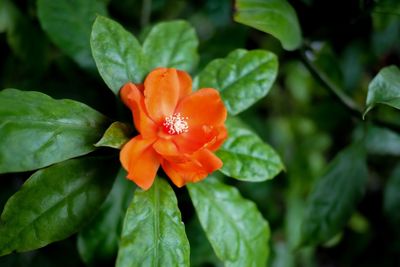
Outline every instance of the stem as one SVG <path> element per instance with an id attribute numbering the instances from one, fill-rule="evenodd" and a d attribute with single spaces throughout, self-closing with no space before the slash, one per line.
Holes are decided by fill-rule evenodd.
<path id="1" fill-rule="evenodd" d="M 151 11 L 151 7 L 152 3 L 151 0 L 143 0 L 142 3 L 141 17 L 140 24 L 141 22 L 141 27 L 143 28 L 147 26 L 150 20 Z"/>
<path id="2" fill-rule="evenodd" d="M 314 78 L 324 87 L 329 90 L 332 96 L 358 120 L 362 120 L 363 116 L 363 110 L 354 100 L 344 93 L 344 91 L 331 82 L 326 74 L 318 70 L 317 66 L 313 62 L 307 58 L 306 53 L 306 49 L 302 48 L 299 52 L 300 59 L 301 61 L 309 71 Z M 370 119 L 371 122 L 378 126 L 387 128 L 396 132 L 400 132 L 400 126 L 380 119 L 375 117 Z"/>
<path id="3" fill-rule="evenodd" d="M 332 96 L 338 100 L 346 109 L 350 111 L 350 113 L 359 118 L 363 115 L 361 107 L 348 96 L 339 88 L 331 82 L 327 76 L 322 72 L 318 70 L 317 66 L 311 61 L 306 57 L 306 52 L 303 48 L 300 52 L 300 57 L 302 62 L 310 72 L 315 79 L 324 87 L 328 89 Z"/>

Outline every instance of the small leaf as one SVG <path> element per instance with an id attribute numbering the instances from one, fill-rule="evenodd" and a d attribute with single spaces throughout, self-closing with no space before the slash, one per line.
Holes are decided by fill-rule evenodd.
<path id="1" fill-rule="evenodd" d="M 157 24 L 152 28 L 143 45 L 143 50 L 151 70 L 157 67 L 169 67 L 184 70 L 189 72 L 194 69 L 198 61 L 199 57 L 197 53 L 198 41 L 195 31 L 191 25 L 184 21 L 174 21 L 170 22 L 165 22 Z"/>
<path id="2" fill-rule="evenodd" d="M 398 67 L 391 65 L 393 66 L 386 67 L 381 70 L 370 83 L 368 89 L 368 93 L 366 103 L 367 107 L 364 113 L 364 117 L 376 104 L 385 104 L 400 110 L 400 71 Z"/>
<path id="3" fill-rule="evenodd" d="M 96 158 L 82 158 L 69 160 L 35 172 L 25 183 L 19 191 L 8 200 L 1 216 L 0 223 L 0 256 L 8 254 L 15 250 L 19 252 L 27 251 L 39 248 L 55 241 L 64 239 L 78 231 L 81 226 L 95 214 L 101 204 L 107 196 L 117 169 L 115 158 Z"/>
<path id="4" fill-rule="evenodd" d="M 400 222 L 400 216 L 399 212 L 400 208 L 400 164 L 394 170 L 391 175 L 386 185 L 384 193 L 384 210 L 385 214 L 392 224 L 397 228 Z"/>
<path id="5" fill-rule="evenodd" d="M 209 63 L 203 71 L 199 74 L 198 79 L 199 88 L 210 87 L 219 90 L 230 115 L 236 115 L 249 107 L 268 93 L 277 75 L 278 67 L 278 62 L 276 56 L 272 53 L 267 51 L 259 50 L 248 51 L 243 49 L 237 49 L 229 54 L 225 59 L 216 59 Z"/>
<path id="6" fill-rule="evenodd" d="M 114 148 L 119 149 L 128 141 L 130 140 L 133 129 L 128 125 L 124 123 L 120 122 L 116 122 L 112 123 L 106 131 L 103 136 L 95 145 L 96 147 L 100 147 L 102 146 Z"/>
<path id="7" fill-rule="evenodd" d="M 283 164 L 279 156 L 270 146 L 265 143 L 241 121 L 233 118 L 229 118 L 226 123 L 229 133 L 228 138 L 223 145 L 216 153 L 220 157 L 224 164 L 220 171 L 226 175 L 237 179 L 249 182 L 259 182 L 271 179 L 277 175 L 283 168 Z"/>
<path id="8" fill-rule="evenodd" d="M 226 266 L 266 266 L 269 254 L 268 240 L 270 234 L 268 224 L 263 218 L 254 203 L 241 197 L 237 189 L 233 187 L 223 184 L 213 177 L 209 177 L 201 182 L 188 185 L 189 192 L 201 224 L 218 258 L 222 260 Z"/>
<path id="9" fill-rule="evenodd" d="M 44 167 L 71 158 L 86 154 L 95 149 L 94 143 L 99 140 L 108 123 L 107 118 L 84 104 L 70 100 L 55 100 L 44 94 L 37 92 L 20 91 L 15 89 L 0 90 L 0 173 L 32 170 Z"/>
<path id="10" fill-rule="evenodd" d="M 236 11 L 234 15 L 234 19 L 235 21 L 249 26 L 272 35 L 280 40 L 285 50 L 293 50 L 299 47 L 302 41 L 301 31 L 296 13 L 292 6 L 285 0 L 270 0 L 266 1 L 252 0 L 235 0 L 235 7 Z"/>
<path id="11" fill-rule="evenodd" d="M 363 195 L 368 177 L 368 172 L 366 164 L 366 157 L 364 148 L 361 143 L 356 143 L 339 153 L 329 165 L 324 174 L 318 181 L 310 195 L 307 204 L 302 224 L 302 245 L 313 245 L 325 243 L 337 234 L 345 225 L 350 218 L 355 209 L 357 204 Z"/>
<path id="12" fill-rule="evenodd" d="M 189 245 L 174 192 L 167 182 L 157 177 L 149 191 L 143 191 L 139 189 L 135 192 L 134 198 L 127 212 L 124 223 L 116 267 L 141 266 L 189 266 Z"/>
<path id="13" fill-rule="evenodd" d="M 134 190 L 134 184 L 130 180 L 126 179 L 126 172 L 122 169 L 121 169 L 115 181 L 111 191 L 106 200 L 101 207 L 100 210 L 90 223 L 84 227 L 78 236 L 78 250 L 82 258 L 86 264 L 104 263 L 105 261 L 109 261 L 117 255 L 120 236 L 121 235 L 123 220 L 127 208 L 132 198 Z"/>
<path id="14" fill-rule="evenodd" d="M 104 2 L 96 0 L 87 0 L 83 1 L 79 0 L 59 0 L 55 1 L 51 0 L 38 0 L 38 13 L 40 22 L 44 30 L 49 36 L 52 41 L 66 54 L 74 59 L 82 67 L 90 69 L 94 69 L 95 65 L 91 55 L 90 46 L 90 35 L 92 24 L 95 18 L 96 14 L 106 14 L 106 7 Z"/>
<path id="15" fill-rule="evenodd" d="M 101 76 L 110 89 L 117 95 L 121 87 L 128 82 L 139 83 L 143 82 L 144 77 L 148 71 L 147 63 L 144 59 L 141 46 L 133 35 L 127 31 L 118 23 L 110 19 L 98 15 L 93 25 L 91 37 L 91 46 L 93 57 L 96 63 L 99 72 Z"/>

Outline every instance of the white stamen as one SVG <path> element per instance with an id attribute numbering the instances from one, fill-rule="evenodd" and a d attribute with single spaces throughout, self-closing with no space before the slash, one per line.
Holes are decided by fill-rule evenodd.
<path id="1" fill-rule="evenodd" d="M 163 124 L 168 130 L 168 133 L 171 134 L 179 134 L 183 133 L 188 132 L 189 126 L 188 128 L 188 123 L 185 121 L 189 118 L 187 117 L 182 117 L 180 113 L 176 113 L 172 115 L 165 118 L 165 120 Z"/>

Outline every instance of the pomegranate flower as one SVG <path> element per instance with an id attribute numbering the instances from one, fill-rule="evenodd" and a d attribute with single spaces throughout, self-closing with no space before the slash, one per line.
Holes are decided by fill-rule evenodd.
<path id="1" fill-rule="evenodd" d="M 222 161 L 212 152 L 218 149 L 227 137 L 227 131 L 224 125 L 227 115 L 226 109 L 217 90 L 210 88 L 205 88 L 192 92 L 192 79 L 186 72 L 170 68 L 157 68 L 148 75 L 143 84 L 126 83 L 119 92 L 122 100 L 132 111 L 135 126 L 139 134 L 124 145 L 120 153 L 120 161 L 128 173 L 127 178 L 133 181 L 144 190 L 151 188 L 160 165 L 176 186 L 181 187 L 189 182 L 198 182 L 214 171 L 222 167 Z"/>

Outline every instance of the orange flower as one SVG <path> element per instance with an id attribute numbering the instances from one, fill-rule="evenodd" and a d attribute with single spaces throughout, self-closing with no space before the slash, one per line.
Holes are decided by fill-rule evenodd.
<path id="1" fill-rule="evenodd" d="M 170 68 L 156 68 L 146 78 L 144 84 L 126 83 L 120 91 L 122 101 L 132 110 L 135 126 L 139 134 L 124 145 L 120 153 L 120 161 L 128 173 L 127 178 L 133 181 L 144 190 L 150 188 L 154 181 L 158 169 L 160 165 L 173 182 L 180 188 L 188 182 L 196 182 L 203 179 L 210 173 L 222 167 L 222 162 L 213 152 L 219 148 L 227 136 L 227 131 L 224 125 L 227 115 L 226 109 L 217 90 L 210 88 L 205 88 L 192 92 L 192 79 L 186 72 Z"/>

